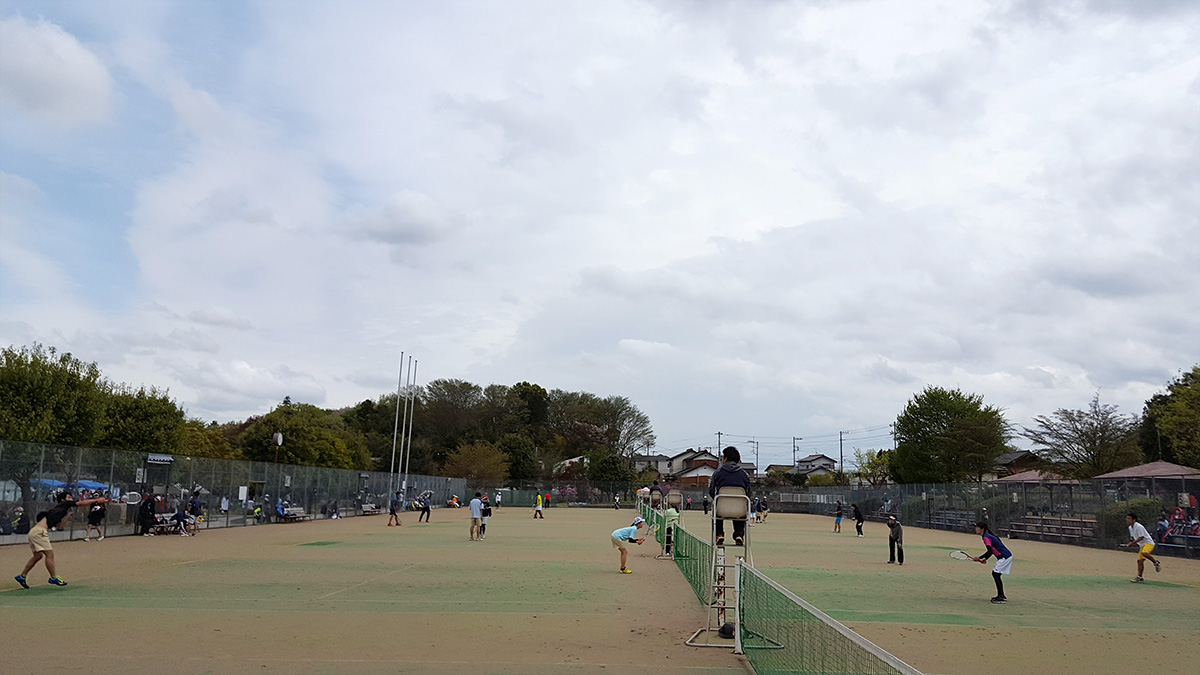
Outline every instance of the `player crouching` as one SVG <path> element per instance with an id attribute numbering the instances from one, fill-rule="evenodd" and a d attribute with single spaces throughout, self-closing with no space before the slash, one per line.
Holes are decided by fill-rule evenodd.
<path id="1" fill-rule="evenodd" d="M 611 538 L 613 548 L 620 550 L 620 572 L 628 575 L 632 571 L 626 567 L 628 550 L 626 546 L 627 542 L 634 542 L 640 545 L 644 543 L 648 530 L 645 519 L 636 516 L 631 526 L 620 528 L 612 532 Z"/>

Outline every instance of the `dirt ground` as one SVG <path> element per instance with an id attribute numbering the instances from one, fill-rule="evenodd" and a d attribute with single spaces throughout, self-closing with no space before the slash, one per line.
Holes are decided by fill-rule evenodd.
<path id="1" fill-rule="evenodd" d="M 631 547 L 629 575 L 618 574 L 618 557 L 608 541 L 612 530 L 630 524 L 634 510 L 550 509 L 544 520 L 533 521 L 528 509 L 502 508 L 492 517 L 486 541 L 469 542 L 467 509 L 434 511 L 432 524 L 416 524 L 416 513 L 406 516 L 402 527 L 386 527 L 386 515 L 204 531 L 198 536 L 122 537 L 54 544 L 60 572 L 70 586 L 50 587 L 41 566 L 30 577 L 33 587 L 24 591 L 11 580 L 29 557 L 28 546 L 0 547 L 0 567 L 8 571 L 0 585 L 0 631 L 8 638 L 0 660 L 3 672 L 180 673 L 518 673 L 525 675 L 560 673 L 749 673 L 747 664 L 728 650 L 687 648 L 682 642 L 706 621 L 702 606 L 671 561 L 653 561 L 657 546 Z"/>
<path id="2" fill-rule="evenodd" d="M 509 507 L 495 512 L 486 541 L 469 543 L 467 510 L 437 510 L 428 526 L 407 515 L 404 526 L 388 528 L 385 516 L 204 531 L 197 537 L 125 537 L 55 544 L 61 574 L 71 583 L 65 588 L 49 587 L 41 566 L 31 575 L 32 590 L 0 582 L 0 630 L 8 637 L 0 662 L 5 672 L 358 673 L 639 673 L 750 673 L 747 661 L 723 649 L 696 649 L 682 644 L 705 620 L 705 612 L 673 563 L 653 560 L 657 546 L 631 547 L 631 575 L 621 575 L 608 533 L 632 520 L 633 510 L 555 508 L 535 522 L 527 509 Z M 1129 584 L 1135 558 L 1132 554 L 1022 541 L 1010 543 L 1017 561 L 1005 587 L 1011 603 L 993 607 L 990 567 L 950 560 L 949 549 L 983 550 L 975 536 L 909 528 L 904 567 L 888 566 L 885 526 L 867 523 L 867 537 L 830 533 L 831 519 L 778 514 L 751 530 L 756 565 L 785 586 L 925 673 L 1053 672 L 1066 675 L 1122 672 L 1191 673 L 1200 653 L 1200 562 L 1167 558 L 1163 572 L 1142 585 Z M 29 555 L 26 546 L 0 547 L 0 567 L 16 575 Z M 683 515 L 689 531 L 704 531 L 703 516 L 694 510 Z"/>

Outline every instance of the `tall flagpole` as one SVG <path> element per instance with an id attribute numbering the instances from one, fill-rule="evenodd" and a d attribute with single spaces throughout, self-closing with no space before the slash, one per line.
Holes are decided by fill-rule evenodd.
<path id="1" fill-rule="evenodd" d="M 411 406 L 410 406 L 412 414 L 409 415 L 408 422 L 408 453 L 405 459 L 405 466 L 404 470 L 407 478 L 409 462 L 411 458 L 411 447 L 413 419 L 415 416 L 415 391 L 414 389 L 416 381 L 417 365 L 420 361 L 415 361 L 413 367 L 413 374 L 412 383 L 413 387 L 410 387 L 410 398 L 414 398 Z"/>
<path id="2" fill-rule="evenodd" d="M 400 415 L 400 407 L 401 381 L 403 377 L 404 367 L 404 353 L 402 350 L 398 375 L 396 411 L 393 434 L 391 467 L 389 478 L 389 500 L 394 491 L 394 483 L 396 463 L 396 449 Z"/>
<path id="3" fill-rule="evenodd" d="M 406 369 L 402 362 L 402 369 L 405 373 L 404 378 L 404 386 L 405 390 L 404 399 L 404 415 L 401 421 L 400 428 L 400 459 L 397 469 L 403 472 L 405 446 L 404 429 L 406 428 L 409 412 L 409 397 L 408 390 L 410 386 L 412 356 L 408 356 L 408 365 Z M 407 476 L 405 476 L 402 484 L 405 491 L 405 498 L 407 501 Z"/>

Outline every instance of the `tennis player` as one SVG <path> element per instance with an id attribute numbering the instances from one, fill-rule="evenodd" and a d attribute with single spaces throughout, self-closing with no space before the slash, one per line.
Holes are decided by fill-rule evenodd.
<path id="1" fill-rule="evenodd" d="M 978 521 L 975 525 L 975 532 L 982 537 L 986 550 L 981 556 L 972 558 L 975 562 L 985 563 L 988 557 L 993 555 L 997 558 L 992 573 L 998 595 L 990 600 L 992 604 L 1003 604 L 1007 602 L 1003 587 L 1002 576 L 1011 572 L 1012 554 L 1001 541 L 999 537 L 992 532 L 985 521 Z"/>
<path id="2" fill-rule="evenodd" d="M 612 546 L 620 551 L 620 574 L 630 574 L 631 570 L 627 568 L 627 542 L 634 542 L 641 546 L 644 542 L 648 528 L 645 519 L 636 516 L 631 526 L 617 529 L 613 531 L 611 536 Z"/>
<path id="3" fill-rule="evenodd" d="M 1129 512 L 1126 517 L 1130 537 L 1130 541 L 1121 545 L 1125 547 L 1139 546 L 1139 552 L 1137 563 L 1137 576 L 1130 582 L 1137 583 L 1143 583 L 1144 564 L 1145 560 L 1150 560 L 1154 565 L 1156 572 L 1161 572 L 1161 563 L 1151 555 L 1155 547 L 1154 543 L 1145 527 L 1139 522 L 1136 513 Z"/>
<path id="4" fill-rule="evenodd" d="M 841 524 L 844 514 L 842 505 L 840 501 L 836 501 L 835 520 L 833 532 L 836 533 L 841 533 Z"/>
<path id="5" fill-rule="evenodd" d="M 87 507 L 97 503 L 104 503 L 109 500 L 103 498 L 78 501 L 73 501 L 68 490 L 57 493 L 56 504 L 49 511 L 38 514 L 37 521 L 28 534 L 28 540 L 33 554 L 20 574 L 14 578 L 23 587 L 29 589 L 26 577 L 37 563 L 44 558 L 46 568 L 50 575 L 48 584 L 65 587 L 68 583 L 57 575 L 54 554 L 49 537 L 49 530 L 59 525 L 67 516 L 70 510 L 76 506 Z"/>

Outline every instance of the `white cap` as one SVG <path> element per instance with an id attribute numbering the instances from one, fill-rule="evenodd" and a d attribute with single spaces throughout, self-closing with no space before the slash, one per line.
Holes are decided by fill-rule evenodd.
<path id="1" fill-rule="evenodd" d="M 635 525 L 646 522 L 644 518 L 639 517 L 635 517 L 634 522 L 633 520 L 633 525 Z"/>

